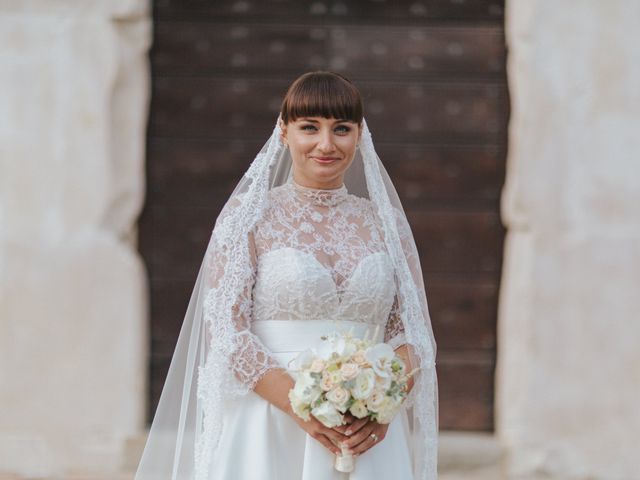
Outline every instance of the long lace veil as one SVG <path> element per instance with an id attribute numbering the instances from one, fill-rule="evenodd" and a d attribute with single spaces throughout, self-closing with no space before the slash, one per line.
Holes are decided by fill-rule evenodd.
<path id="1" fill-rule="evenodd" d="M 160 399 L 134 480 L 208 480 L 215 477 L 212 456 L 221 432 L 225 403 L 248 393 L 269 367 L 268 352 L 251 330 L 251 292 L 246 288 L 255 266 L 252 262 L 250 234 L 265 212 L 269 190 L 288 181 L 291 176 L 291 156 L 281 141 L 280 116 L 274 130 L 234 190 L 217 219 L 197 277 Z M 419 258 L 410 228 L 395 189 L 375 150 L 367 123 L 363 118 L 363 130 L 353 162 L 345 175 L 345 185 L 350 193 L 371 200 L 381 221 L 385 244 L 395 268 L 400 310 L 410 357 L 410 370 L 419 366 L 413 389 L 405 401 L 411 434 L 411 445 L 415 480 L 435 480 L 437 476 L 438 397 L 435 364 L 436 346 L 430 320 Z"/>

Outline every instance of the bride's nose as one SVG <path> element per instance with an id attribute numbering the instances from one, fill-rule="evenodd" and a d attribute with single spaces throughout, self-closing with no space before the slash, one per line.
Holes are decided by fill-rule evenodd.
<path id="1" fill-rule="evenodd" d="M 317 148 L 324 153 L 328 153 L 333 151 L 335 147 L 333 140 L 331 131 L 325 129 L 320 132 L 320 136 L 318 141 Z"/>

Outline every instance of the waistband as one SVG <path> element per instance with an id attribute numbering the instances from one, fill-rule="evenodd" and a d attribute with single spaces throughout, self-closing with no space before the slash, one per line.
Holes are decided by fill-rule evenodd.
<path id="1" fill-rule="evenodd" d="M 368 336 L 371 340 L 377 326 L 369 323 L 343 320 L 264 320 L 252 322 L 251 330 L 261 339 L 265 346 L 273 352 L 283 353 L 288 352 L 298 352 L 314 346 L 320 342 L 320 337 L 335 331 L 346 332 L 352 331 L 352 335 L 357 338 L 363 338 L 368 330 Z M 373 341 L 377 343 L 383 341 L 384 333 L 384 327 L 380 325 L 377 336 Z"/>

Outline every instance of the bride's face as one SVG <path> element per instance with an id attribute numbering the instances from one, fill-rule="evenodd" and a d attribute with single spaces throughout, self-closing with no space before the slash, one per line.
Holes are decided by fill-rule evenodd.
<path id="1" fill-rule="evenodd" d="M 361 126 L 351 121 L 320 117 L 304 117 L 280 126 L 283 132 L 283 143 L 288 144 L 293 164 L 293 176 L 295 181 L 301 185 L 316 188 L 338 188 L 343 182 L 344 175 L 354 158 L 357 144 L 361 134 Z"/>

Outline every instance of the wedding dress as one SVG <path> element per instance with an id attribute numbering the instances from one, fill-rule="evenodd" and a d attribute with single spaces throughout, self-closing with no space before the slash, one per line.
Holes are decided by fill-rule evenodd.
<path id="1" fill-rule="evenodd" d="M 270 191 L 267 213 L 254 232 L 255 271 L 253 287 L 252 330 L 261 342 L 252 349 L 263 349 L 272 366 L 287 367 L 288 362 L 299 352 L 316 344 L 322 335 L 336 328 L 347 330 L 353 326 L 356 336 L 379 325 L 379 338 L 396 347 L 404 343 L 403 324 L 398 316 L 393 266 L 384 246 L 381 226 L 369 201 L 349 194 L 344 186 L 334 190 L 321 190 L 302 187 L 292 181 Z M 209 475 L 211 480 L 369 480 L 394 478 L 408 480 L 413 478 L 406 413 L 403 409 L 391 423 L 386 438 L 356 459 L 356 470 L 350 474 L 337 472 L 333 467 L 334 454 L 300 428 L 293 419 L 252 391 L 241 400 L 227 404 L 220 442 L 212 460 L 217 469 Z"/>
<path id="2" fill-rule="evenodd" d="M 355 155 L 340 188 L 329 190 L 309 189 L 293 182 L 291 155 L 282 143 L 279 117 L 272 134 L 251 164 L 218 216 L 194 288 L 135 480 L 369 480 L 393 478 L 399 480 L 437 480 L 438 407 L 435 362 L 436 350 L 416 245 L 397 193 L 376 153 L 366 121 L 362 120 L 363 131 Z M 335 456 L 298 426 L 296 421 L 253 391 L 258 381 L 273 368 L 281 371 L 299 352 L 317 343 L 322 335 L 335 330 L 350 331 L 358 338 L 377 327 L 377 339 L 397 348 L 406 343 L 410 370 L 417 368 L 414 386 L 390 425 L 385 438 L 356 458 L 354 473 L 340 473 L 333 468 Z"/>

